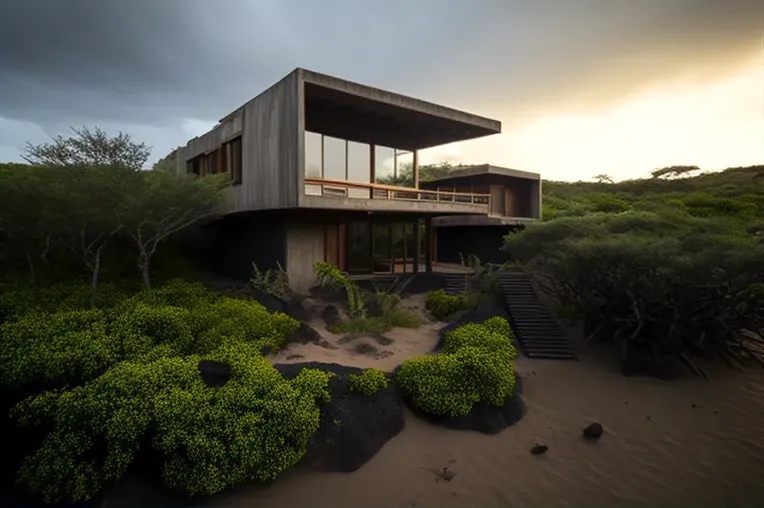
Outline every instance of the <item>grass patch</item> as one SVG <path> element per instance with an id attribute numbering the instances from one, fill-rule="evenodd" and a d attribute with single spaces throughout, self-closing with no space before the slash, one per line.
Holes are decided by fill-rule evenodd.
<path id="1" fill-rule="evenodd" d="M 406 309 L 397 308 L 389 311 L 384 316 L 371 316 L 346 320 L 340 322 L 330 327 L 329 330 L 334 333 L 384 333 L 396 327 L 413 328 L 418 328 L 421 324 L 421 318 L 416 312 Z"/>

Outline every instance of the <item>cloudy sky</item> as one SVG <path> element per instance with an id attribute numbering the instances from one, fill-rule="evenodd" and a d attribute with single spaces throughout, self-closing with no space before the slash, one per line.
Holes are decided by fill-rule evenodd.
<path id="1" fill-rule="evenodd" d="M 430 150 L 423 154 L 423 162 L 490 163 L 542 173 L 545 178 L 575 180 L 606 172 L 618 179 L 643 176 L 655 167 L 693 163 L 707 170 L 764 163 L 764 3 L 758 0 L 218 0 L 1 0 L 0 5 L 0 161 L 18 160 L 24 142 L 41 142 L 68 131 L 69 126 L 99 126 L 111 132 L 124 131 L 154 147 L 153 160 L 211 127 L 217 120 L 299 66 L 502 120 L 502 135 Z"/>

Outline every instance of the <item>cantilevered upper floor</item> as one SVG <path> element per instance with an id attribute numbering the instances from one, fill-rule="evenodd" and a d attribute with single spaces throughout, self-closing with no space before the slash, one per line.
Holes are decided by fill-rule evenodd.
<path id="1" fill-rule="evenodd" d="M 229 198 L 231 212 L 297 208 L 311 208 L 403 212 L 419 212 L 430 215 L 487 214 L 491 208 L 489 193 L 467 192 L 444 192 L 419 186 L 419 150 L 449 143 L 477 138 L 501 132 L 501 122 L 424 101 L 302 69 L 297 69 L 277 83 L 221 120 L 212 130 L 191 140 L 178 150 L 178 171 L 203 175 L 229 171 L 232 179 Z M 413 172 L 413 186 L 404 187 L 381 184 L 388 176 L 404 170 Z"/>
<path id="2" fill-rule="evenodd" d="M 481 216 L 472 215 L 440 217 L 433 221 L 433 227 L 456 226 L 511 225 L 541 219 L 542 187 L 540 174 L 484 164 L 456 168 L 446 175 L 422 183 L 421 187 L 441 193 L 451 192 L 489 194 L 489 213 Z"/>

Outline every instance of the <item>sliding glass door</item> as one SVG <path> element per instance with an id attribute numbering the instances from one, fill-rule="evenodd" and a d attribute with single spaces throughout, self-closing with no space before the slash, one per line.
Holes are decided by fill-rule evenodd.
<path id="1" fill-rule="evenodd" d="M 346 227 L 347 235 L 347 260 L 348 272 L 352 274 L 372 273 L 372 246 L 371 223 L 370 221 L 349 222 Z"/>

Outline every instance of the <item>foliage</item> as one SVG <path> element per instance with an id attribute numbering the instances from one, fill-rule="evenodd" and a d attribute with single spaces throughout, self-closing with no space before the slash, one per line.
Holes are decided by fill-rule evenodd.
<path id="1" fill-rule="evenodd" d="M 400 170 L 395 174 L 377 178 L 376 182 L 380 184 L 410 187 L 414 187 L 413 166 L 410 162 L 406 164 L 402 164 Z M 458 167 L 446 162 L 442 162 L 437 164 L 419 165 L 419 177 L 420 181 L 426 181 L 445 176 L 451 171 Z"/>
<path id="2" fill-rule="evenodd" d="M 652 171 L 650 175 L 654 178 L 675 178 L 689 175 L 689 174 L 700 170 L 699 166 L 690 165 L 680 166 L 673 166 L 658 168 Z"/>
<path id="3" fill-rule="evenodd" d="M 374 315 L 366 315 L 341 321 L 330 328 L 333 333 L 384 333 L 396 327 L 415 328 L 421 326 L 421 318 L 415 311 L 400 307 L 401 299 L 399 295 L 378 291 L 364 295 L 365 304 L 364 308 L 369 311 L 368 314 L 372 314 L 372 309 Z"/>
<path id="4" fill-rule="evenodd" d="M 125 239 L 135 246 L 134 258 L 147 288 L 151 286 L 150 273 L 151 262 L 160 244 L 172 235 L 201 220 L 215 215 L 221 208 L 223 177 L 195 178 L 170 172 L 135 171 L 131 164 L 103 154 L 102 132 L 94 136 L 84 135 L 77 143 L 92 142 L 96 145 L 82 148 L 92 155 L 76 155 L 76 161 L 51 162 L 44 166 L 39 160 L 33 165 L 12 164 L 0 165 L 0 238 L 7 240 L 0 243 L 0 253 L 4 266 L 17 273 L 21 266 L 25 266 L 32 284 L 48 283 L 63 274 L 87 272 L 91 280 L 91 306 L 95 305 L 99 276 L 103 268 L 113 268 L 104 266 L 104 262 L 116 259 L 109 251 L 124 250 Z"/>
<path id="5" fill-rule="evenodd" d="M 137 263 L 146 288 L 151 288 L 150 268 L 152 259 L 159 245 L 173 234 L 203 220 L 217 216 L 222 210 L 222 189 L 229 184 L 226 175 L 218 175 L 200 178 L 185 174 L 179 175 L 163 171 L 144 172 L 128 194 L 131 202 L 125 223 L 125 232 L 138 250 Z"/>
<path id="6" fill-rule="evenodd" d="M 556 217 L 543 223 L 530 225 L 522 233 L 506 236 L 504 249 L 516 261 L 521 261 L 545 291 L 570 313 L 584 316 L 591 339 L 598 337 L 650 350 L 654 357 L 677 354 L 695 371 L 702 374 L 696 357 L 722 358 L 730 362 L 752 357 L 764 360 L 764 342 L 757 338 L 764 327 L 764 300 L 755 288 L 764 278 L 764 245 L 761 234 L 764 223 L 764 187 L 754 179 L 760 168 L 737 168 L 690 178 L 656 178 L 603 185 L 582 182 L 570 184 L 551 182 L 545 185 L 557 210 Z M 625 203 L 630 207 L 596 207 L 605 194 L 611 202 Z"/>
<path id="7" fill-rule="evenodd" d="M 350 383 L 349 387 L 352 392 L 367 396 L 371 396 L 382 390 L 386 389 L 389 383 L 387 376 L 382 370 L 374 368 L 364 370 L 362 374 L 353 374 L 349 376 Z"/>
<path id="8" fill-rule="evenodd" d="M 34 307 L 35 311 L 0 326 L 0 340 L 4 346 L 0 352 L 0 381 L 6 385 L 23 386 L 45 384 L 61 385 L 91 380 L 121 360 L 134 360 L 160 351 L 164 354 L 207 354 L 223 346 L 241 343 L 248 344 L 259 350 L 266 346 L 276 350 L 283 346 L 289 336 L 299 328 L 298 321 L 282 313 L 270 313 L 258 302 L 216 296 L 198 284 L 174 281 L 165 286 L 140 292 L 105 311 L 97 309 L 86 311 L 87 305 L 79 297 L 79 309 L 74 299 L 69 306 L 63 303 L 57 307 L 44 302 Z M 30 299 L 29 293 L 19 292 L 19 300 Z"/>
<path id="9" fill-rule="evenodd" d="M 444 347 L 442 353 L 409 359 L 401 365 L 397 375 L 397 381 L 407 399 L 414 407 L 429 414 L 454 418 L 469 414 L 475 404 L 480 403 L 495 406 L 503 406 L 513 394 L 515 382 L 514 359 L 517 353 L 512 342 L 512 335 L 508 323 L 503 318 L 495 317 L 481 323 L 464 325 L 446 334 Z"/>
<path id="10" fill-rule="evenodd" d="M 74 135 L 69 137 L 56 136 L 51 143 L 33 144 L 27 143 L 22 157 L 30 164 L 40 166 L 121 166 L 133 170 L 141 170 L 149 158 L 151 149 L 145 143 L 133 141 L 132 137 L 128 134 L 120 132 L 112 138 L 104 131 L 98 128 L 91 130 L 85 126 L 80 129 L 72 128 Z"/>
<path id="11" fill-rule="evenodd" d="M 257 267 L 255 263 L 252 263 L 253 269 L 253 277 L 250 281 L 252 287 L 265 293 L 278 296 L 286 294 L 289 289 L 289 282 L 287 273 L 283 269 L 280 264 L 277 263 L 279 269 L 275 270 L 269 269 L 263 272 Z"/>
<path id="12" fill-rule="evenodd" d="M 20 478 L 50 501 L 90 499 L 104 483 L 120 479 L 150 433 L 153 448 L 160 454 L 164 481 L 172 489 L 192 495 L 209 495 L 246 481 L 269 481 L 297 463 L 304 455 L 308 439 L 319 427 L 319 404 L 329 401 L 328 374 L 306 368 L 292 381 L 285 380 L 265 358 L 259 357 L 246 345 L 239 344 L 221 349 L 208 357 L 231 365 L 232 379 L 220 388 L 207 387 L 202 381 L 197 368 L 199 356 L 167 357 L 148 362 L 123 362 L 88 384 L 66 391 L 46 392 L 22 402 L 15 410 L 24 424 L 51 423 L 54 429 L 37 452 L 32 455 L 20 471 Z"/>
<path id="13" fill-rule="evenodd" d="M 15 309 L 12 318 L 0 326 L 0 381 L 4 385 L 35 393 L 17 405 L 13 413 L 22 425 L 41 425 L 50 431 L 39 449 L 26 461 L 18 478 L 49 501 L 86 499 L 97 493 L 105 483 L 119 480 L 139 450 L 150 444 L 162 465 L 164 479 L 169 487 L 190 494 L 210 494 L 246 480 L 269 481 L 304 455 L 306 442 L 319 425 L 319 404 L 328 401 L 328 374 L 307 369 L 291 382 L 284 379 L 260 353 L 263 346 L 280 347 L 300 323 L 282 313 L 270 313 L 257 302 L 216 296 L 199 284 L 176 280 L 162 287 L 140 291 L 104 309 L 87 309 L 86 289 L 80 289 L 68 303 L 53 301 L 62 288 L 40 293 L 42 298 L 26 315 Z M 232 379 L 220 388 L 208 388 L 202 381 L 197 365 L 201 358 L 226 362 L 231 366 Z M 18 301 L 35 302 L 34 293 L 18 289 Z"/>
<path id="14" fill-rule="evenodd" d="M 362 290 L 350 280 L 349 276 L 330 263 L 326 262 L 318 262 L 314 264 L 314 270 L 320 286 L 329 287 L 338 287 L 344 289 L 346 294 L 348 309 L 352 318 L 359 318 L 364 316 L 364 304 Z"/>
<path id="15" fill-rule="evenodd" d="M 456 295 L 447 294 L 443 289 L 428 292 L 425 297 L 425 307 L 432 313 L 434 317 L 441 320 L 464 308 L 464 304 L 463 299 Z"/>
<path id="16" fill-rule="evenodd" d="M 169 154 L 152 165 L 152 170 L 157 171 L 176 172 L 177 168 L 177 160 L 178 148 L 172 150 Z"/>

